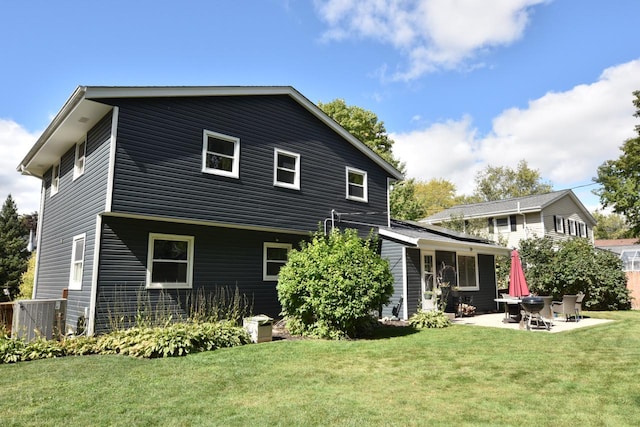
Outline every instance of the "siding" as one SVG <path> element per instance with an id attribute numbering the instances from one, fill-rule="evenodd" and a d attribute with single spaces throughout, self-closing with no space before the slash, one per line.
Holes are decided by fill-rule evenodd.
<path id="1" fill-rule="evenodd" d="M 185 307 L 188 300 L 194 298 L 198 292 L 212 293 L 221 288 L 233 290 L 237 287 L 239 291 L 253 301 L 253 312 L 266 314 L 274 317 L 279 316 L 281 309 L 277 296 L 276 282 L 262 280 L 263 242 L 292 243 L 295 249 L 304 236 L 182 224 L 104 217 L 102 247 L 99 271 L 99 286 L 97 296 L 96 332 L 104 332 L 109 326 L 122 317 L 134 318 L 141 305 L 150 300 L 153 305 L 162 300 L 162 305 L 172 310 Z M 145 290 L 148 237 L 150 232 L 194 236 L 194 252 L 193 289 L 176 291 Z"/>
<path id="2" fill-rule="evenodd" d="M 421 263 L 420 256 L 421 253 L 419 249 L 407 248 L 407 254 L 406 258 L 407 268 L 407 299 L 406 304 L 408 315 L 408 317 L 417 312 L 418 308 L 422 307 L 421 292 L 421 283 L 422 279 L 421 274 Z"/>
<path id="3" fill-rule="evenodd" d="M 477 254 L 478 263 L 479 291 L 473 293 L 473 304 L 476 308 L 477 312 L 481 313 L 488 312 L 496 311 L 496 303 L 494 300 L 497 296 L 497 287 L 495 269 L 495 257 L 492 255 Z"/>
<path id="4" fill-rule="evenodd" d="M 381 256 L 389 261 L 391 271 L 394 281 L 394 290 L 389 303 L 382 308 L 382 317 L 393 317 L 392 308 L 396 306 L 401 299 L 403 300 L 401 310 L 403 310 L 406 303 L 404 300 L 404 287 L 403 256 L 404 246 L 403 244 L 386 239 L 381 239 Z"/>
<path id="5" fill-rule="evenodd" d="M 83 175 L 73 181 L 73 173 L 75 154 L 75 145 L 61 157 L 60 185 L 58 193 L 51 197 L 51 169 L 45 174 L 44 183 L 45 190 L 43 210 L 40 215 L 41 236 L 38 249 L 40 253 L 35 299 L 61 298 L 63 289 L 68 287 L 69 283 L 73 237 L 86 232 L 82 290 L 70 290 L 67 303 L 67 326 L 75 328 L 78 317 L 90 306 L 90 299 L 95 243 L 95 231 L 96 215 L 104 210 L 106 190 L 111 126 L 111 116 L 109 112 L 87 135 L 85 170 Z"/>
<path id="6" fill-rule="evenodd" d="M 585 223 L 587 227 L 587 236 L 590 241 L 593 242 L 593 232 L 592 227 L 588 220 L 581 215 L 577 205 L 573 201 L 570 197 L 564 197 L 544 208 L 544 226 L 547 236 L 551 237 L 556 242 L 576 237 L 569 234 L 569 230 L 567 220 L 570 219 Z M 562 216 L 564 220 L 565 233 L 560 233 L 555 231 L 554 216 Z"/>
<path id="7" fill-rule="evenodd" d="M 116 212 L 218 222 L 228 224 L 298 230 L 316 230 L 319 222 L 330 215 L 331 209 L 344 213 L 376 212 L 372 215 L 341 216 L 345 219 L 381 225 L 386 224 L 386 202 L 387 174 L 376 164 L 288 96 L 245 96 L 235 97 L 168 98 L 107 100 L 100 101 L 119 106 L 118 136 L 112 211 Z M 240 138 L 240 179 L 222 177 L 201 172 L 203 129 Z M 273 157 L 275 147 L 300 154 L 301 170 L 300 191 L 273 186 Z M 345 199 L 345 169 L 346 165 L 368 172 L 368 204 Z"/>

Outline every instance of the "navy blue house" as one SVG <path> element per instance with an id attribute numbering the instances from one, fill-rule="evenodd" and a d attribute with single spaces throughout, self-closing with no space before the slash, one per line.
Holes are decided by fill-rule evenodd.
<path id="1" fill-rule="evenodd" d="M 78 87 L 18 167 L 20 172 L 42 179 L 37 269 L 33 299 L 58 298 L 67 293 L 67 328 L 75 329 L 78 319 L 84 316 L 89 334 L 107 330 L 113 311 L 134 313 L 141 296 L 170 295 L 225 286 L 235 288 L 252 299 L 254 312 L 278 315 L 280 310 L 276 289 L 278 271 L 287 253 L 335 212 L 370 213 L 357 218 L 371 225 L 388 226 L 388 182 L 402 178 L 400 173 L 291 87 Z"/>

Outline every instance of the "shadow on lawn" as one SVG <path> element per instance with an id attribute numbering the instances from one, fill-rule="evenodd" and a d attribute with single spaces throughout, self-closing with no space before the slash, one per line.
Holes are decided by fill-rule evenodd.
<path id="1" fill-rule="evenodd" d="M 382 324 L 380 327 L 375 329 L 374 334 L 370 339 L 386 339 L 391 338 L 411 335 L 419 332 L 419 330 L 412 327 L 406 324 Z"/>

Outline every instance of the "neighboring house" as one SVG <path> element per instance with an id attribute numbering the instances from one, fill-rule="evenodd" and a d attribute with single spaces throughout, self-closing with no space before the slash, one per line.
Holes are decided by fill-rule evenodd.
<path id="1" fill-rule="evenodd" d="M 369 226 L 388 226 L 388 183 L 403 176 L 292 87 L 78 87 L 19 165 L 19 172 L 42 179 L 37 261 L 33 299 L 59 298 L 67 294 L 67 328 L 75 328 L 79 321 L 86 321 L 88 334 L 108 330 L 114 316 L 135 316 L 142 297 L 175 306 L 186 294 L 228 285 L 251 297 L 254 312 L 277 316 L 280 312 L 276 289 L 279 268 L 286 262 L 287 251 L 309 236 L 333 212 L 364 213 L 358 219 Z"/>
<path id="2" fill-rule="evenodd" d="M 631 239 L 622 239 L 600 240 L 595 240 L 595 247 L 601 249 L 610 251 L 616 253 L 621 259 L 623 263 L 623 268 L 627 277 L 627 288 L 631 291 L 633 309 L 640 309 L 640 239 L 633 238 Z"/>
<path id="3" fill-rule="evenodd" d="M 593 227 L 597 224 L 594 218 L 571 190 L 561 190 L 544 194 L 480 203 L 455 206 L 423 219 L 421 223 L 445 226 L 447 222 L 453 219 L 469 221 L 479 219 L 484 221 L 484 226 L 481 233 L 494 241 L 504 243 L 509 247 L 518 248 L 520 240 L 535 237 L 549 237 L 555 241 L 566 240 L 575 237 L 584 237 L 593 242 Z"/>
<path id="4" fill-rule="evenodd" d="M 382 315 L 390 317 L 394 314 L 400 319 L 407 319 L 420 308 L 429 309 L 425 305 L 429 302 L 429 298 L 425 298 L 425 292 L 433 292 L 437 283 L 447 282 L 450 286 L 459 288 L 459 294 L 468 303 L 476 307 L 477 312 L 490 312 L 496 310 L 497 285 L 495 266 L 495 256 L 500 255 L 509 256 L 510 249 L 495 244 L 484 239 L 433 226 L 413 222 L 392 220 L 390 227 L 380 227 L 381 245 L 381 255 L 389 260 L 394 278 L 394 292 L 390 306 L 384 307 Z M 393 306 L 400 306 L 397 313 L 392 313 Z"/>

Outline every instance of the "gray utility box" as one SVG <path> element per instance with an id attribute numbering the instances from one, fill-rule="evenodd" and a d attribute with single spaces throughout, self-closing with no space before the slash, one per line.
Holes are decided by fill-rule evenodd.
<path id="1" fill-rule="evenodd" d="M 259 316 L 248 317 L 243 319 L 243 326 L 247 331 L 251 337 L 251 341 L 254 343 L 266 342 L 272 340 L 272 325 L 273 319 L 265 315 L 257 315 Z"/>
<path id="2" fill-rule="evenodd" d="M 12 328 L 11 334 L 12 338 L 21 338 L 26 341 L 30 341 L 40 337 L 48 339 L 56 338 L 64 332 L 66 320 L 66 299 L 37 299 L 35 300 L 24 300 L 14 302 Z"/>

